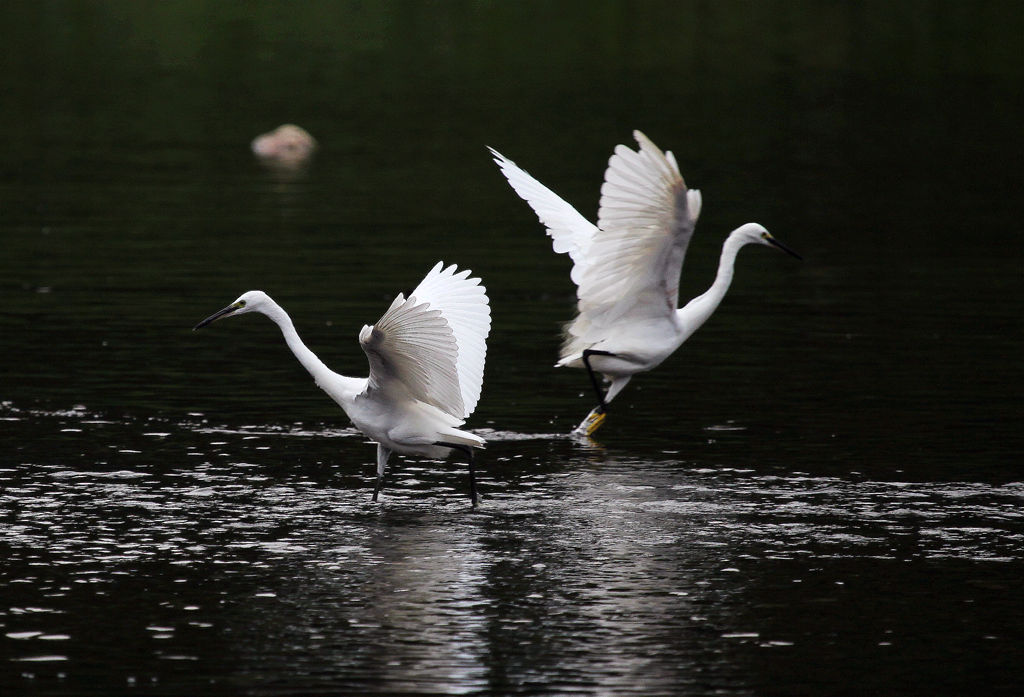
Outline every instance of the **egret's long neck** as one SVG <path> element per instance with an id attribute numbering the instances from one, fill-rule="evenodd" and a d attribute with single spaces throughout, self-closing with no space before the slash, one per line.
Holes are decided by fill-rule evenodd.
<path id="1" fill-rule="evenodd" d="M 716 277 L 710 288 L 704 293 L 696 297 L 676 312 L 683 325 L 685 334 L 687 337 L 705 322 L 717 308 L 728 290 L 733 278 L 735 260 L 740 248 L 746 243 L 738 236 L 734 234 L 728 237 L 723 245 Z"/>
<path id="2" fill-rule="evenodd" d="M 336 401 L 349 400 L 354 397 L 356 392 L 361 391 L 363 380 L 343 376 L 331 370 L 306 346 L 299 336 L 289 315 L 274 301 L 268 297 L 267 305 L 261 311 L 279 326 L 287 344 L 298 360 L 314 379 L 317 385 L 330 394 Z"/>

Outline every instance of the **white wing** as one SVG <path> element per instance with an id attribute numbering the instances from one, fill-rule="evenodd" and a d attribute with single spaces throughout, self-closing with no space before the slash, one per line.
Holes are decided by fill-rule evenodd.
<path id="1" fill-rule="evenodd" d="M 700 208 L 701 199 L 698 190 L 688 190 L 671 153 L 663 153 L 641 132 L 633 131 L 640 151 L 634 151 L 623 145 L 617 146 L 609 162 L 601 192 L 597 232 L 588 250 L 577 295 L 580 316 L 568 330 L 577 337 L 596 326 L 606 326 L 628 314 L 633 317 L 666 315 L 677 310 L 679 274 Z"/>
<path id="2" fill-rule="evenodd" d="M 440 310 L 431 308 L 413 295 L 407 301 L 401 293 L 374 326 L 364 326 L 359 335 L 360 344 L 368 357 L 370 365 L 369 388 L 381 390 L 397 399 L 412 398 L 432 405 L 451 415 L 462 417 L 464 410 L 464 403 L 460 392 L 456 360 L 458 352 L 455 334 Z"/>
<path id="3" fill-rule="evenodd" d="M 542 223 L 546 226 L 548 235 L 553 239 L 553 248 L 556 253 L 568 253 L 574 264 L 571 274 L 572 279 L 578 286 L 587 252 L 598 228 L 588 221 L 574 208 L 557 195 L 511 161 L 492 148 L 489 149 L 496 162 L 516 193 L 530 205 Z"/>
<path id="4" fill-rule="evenodd" d="M 446 320 L 454 335 L 457 350 L 453 358 L 456 366 L 458 383 L 463 407 L 462 411 L 450 413 L 465 418 L 473 412 L 480 398 L 486 353 L 486 339 L 489 333 L 491 323 L 489 302 L 486 291 L 479 278 L 469 278 L 471 270 L 457 271 L 455 264 L 443 269 L 443 262 L 439 262 L 426 276 L 411 294 L 419 300 L 426 302 Z"/>

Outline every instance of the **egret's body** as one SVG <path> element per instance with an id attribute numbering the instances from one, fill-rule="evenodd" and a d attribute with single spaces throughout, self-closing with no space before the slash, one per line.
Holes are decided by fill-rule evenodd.
<path id="1" fill-rule="evenodd" d="M 330 370 L 300 339 L 289 316 L 274 300 L 261 291 L 248 291 L 227 307 L 197 325 L 197 329 L 225 316 L 250 312 L 263 313 L 279 326 L 289 348 L 322 390 L 341 406 L 357 429 L 377 444 L 377 482 L 374 501 L 382 485 L 387 461 L 392 452 L 441 459 L 457 449 L 469 455 L 472 499 L 476 503 L 472 448 L 484 447 L 485 439 L 459 428 L 474 410 L 480 396 L 490 319 L 489 306 L 485 288 L 466 270 L 457 273 L 455 265 L 445 268 L 439 262 L 407 298 L 400 294 L 376 325 L 364 326 L 359 335 L 360 344 L 369 359 L 370 374 L 368 378 L 347 377 Z"/>
<path id="2" fill-rule="evenodd" d="M 656 368 L 702 325 L 717 308 L 732 281 L 734 264 L 739 249 L 750 243 L 774 245 L 798 257 L 756 223 L 748 223 L 731 232 L 723 246 L 716 278 L 709 290 L 678 309 L 678 287 L 683 260 L 701 208 L 700 192 L 686 187 L 672 152 L 663 152 L 637 130 L 638 152 L 619 144 L 609 162 L 601 192 L 597 226 L 589 222 L 569 204 L 494 149 L 490 151 L 516 193 L 530 205 L 546 227 L 556 252 L 569 254 L 573 262 L 571 277 L 577 286 L 577 316 L 565 326 L 565 335 L 557 366 L 587 368 L 600 403 L 575 430 L 590 435 L 603 423 L 608 405 L 635 374 Z M 601 374 L 611 385 L 603 393 L 594 374 Z"/>

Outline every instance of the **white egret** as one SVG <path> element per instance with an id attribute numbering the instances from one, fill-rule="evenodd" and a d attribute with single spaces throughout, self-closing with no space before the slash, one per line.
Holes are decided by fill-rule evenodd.
<path id="1" fill-rule="evenodd" d="M 407 299 L 400 293 L 376 324 L 362 327 L 358 340 L 369 361 L 369 378 L 346 377 L 331 370 L 301 341 L 288 314 L 266 293 L 256 290 L 246 292 L 228 306 L 194 326 L 197 330 L 220 318 L 252 312 L 263 313 L 278 325 L 289 348 L 323 391 L 342 407 L 354 425 L 377 445 L 377 477 L 373 498 L 375 502 L 383 484 L 387 461 L 392 452 L 442 459 L 457 449 L 468 456 L 471 499 L 475 507 L 477 501 L 473 449 L 485 446 L 484 438 L 459 428 L 474 410 L 481 394 L 487 339 L 491 322 L 488 296 L 479 278 L 469 278 L 470 270 L 457 271 L 455 264 L 445 268 L 440 261 L 425 277 Z"/>
<path id="2" fill-rule="evenodd" d="M 573 207 L 493 148 L 489 150 L 515 192 L 532 207 L 552 239 L 555 253 L 568 253 L 573 263 L 571 278 L 577 286 L 577 316 L 565 326 L 564 339 L 557 366 L 586 367 L 599 403 L 573 432 L 590 435 L 605 421 L 608 405 L 635 374 L 656 368 L 714 313 L 732 281 L 735 257 L 742 246 L 752 243 L 772 245 L 800 259 L 797 254 L 777 241 L 763 226 L 751 222 L 734 230 L 724 242 L 715 281 L 706 292 L 677 309 L 680 269 L 701 208 L 701 192 L 686 187 L 672 152 L 662 152 L 642 132 L 634 131 L 638 152 L 619 144 L 610 159 L 601 190 L 597 225 L 592 224 Z M 603 392 L 595 373 L 600 373 L 611 385 Z"/>

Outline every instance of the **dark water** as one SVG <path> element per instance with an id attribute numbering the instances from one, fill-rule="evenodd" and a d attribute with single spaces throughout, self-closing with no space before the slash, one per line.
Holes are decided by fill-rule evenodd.
<path id="1" fill-rule="evenodd" d="M 1016 694 L 1024 676 L 1024 481 L 1021 426 L 1021 279 L 1022 11 L 1013 4 L 635 3 L 223 3 L 37 2 L 0 7 L 4 147 L 0 179 L 0 694 L 634 694 L 709 695 Z M 595 443 L 565 436 L 592 405 L 583 374 L 551 369 L 573 298 L 566 265 L 485 154 L 492 144 L 592 216 L 607 155 L 637 127 L 677 155 L 688 183 L 704 191 L 703 215 L 683 273 L 684 296 L 709 285 L 724 234 L 755 219 L 805 256 L 803 264 L 760 247 L 743 251 L 731 292 L 712 320 L 663 366 L 629 385 Z M 372 504 L 373 448 L 317 390 L 266 319 L 247 317 L 192 334 L 190 326 L 252 287 L 268 291 L 288 309 L 309 346 L 344 374 L 366 371 L 355 336 L 440 258 L 471 267 L 486 280 L 495 314 L 482 402 L 468 425 L 489 439 L 480 461 L 481 507 L 469 509 L 462 465 L 399 458 L 380 504 Z M 288 120 L 305 125 L 322 143 L 309 169 L 293 175 L 260 167 L 247 151 L 250 138 Z"/>

